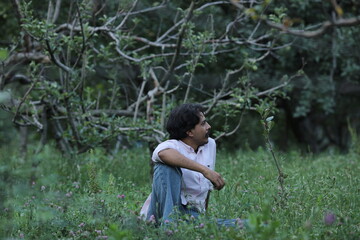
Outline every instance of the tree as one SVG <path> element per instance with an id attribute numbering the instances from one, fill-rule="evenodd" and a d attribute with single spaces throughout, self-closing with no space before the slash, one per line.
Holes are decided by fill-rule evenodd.
<path id="1" fill-rule="evenodd" d="M 281 106 L 285 113 L 287 124 L 298 141 L 305 143 L 312 152 L 319 152 L 332 146 L 336 146 L 345 151 L 349 145 L 349 138 L 348 126 L 359 130 L 359 118 L 358 114 L 359 110 L 360 82 L 357 76 L 360 52 L 356 50 L 360 19 L 357 10 L 359 3 L 355 1 L 301 1 L 289 0 L 277 5 L 274 11 L 279 18 L 274 17 L 265 19 L 266 24 L 272 28 L 279 30 L 279 41 L 292 42 L 291 47 L 283 49 L 277 53 L 278 57 L 271 62 L 265 68 L 270 70 L 265 75 L 277 76 L 278 72 L 282 74 L 293 71 L 300 65 L 304 65 L 304 77 L 292 83 L 293 90 L 288 93 L 291 101 L 282 101 Z"/>
<path id="2" fill-rule="evenodd" d="M 14 49 L 3 63 L 5 71 L 2 77 L 2 89 L 11 82 L 17 81 L 26 84 L 27 88 L 21 97 L 12 96 L 11 104 L 5 106 L 14 113 L 13 122 L 21 126 L 34 126 L 43 133 L 42 138 L 45 143 L 49 123 L 63 152 L 81 152 L 112 139 L 135 134 L 143 139 L 159 141 L 165 137 L 163 130 L 165 114 L 175 102 L 185 102 L 192 100 L 203 102 L 211 110 L 244 86 L 237 78 L 256 67 L 256 63 L 265 57 L 268 53 L 258 54 L 259 58 L 248 56 L 247 46 L 259 45 L 268 48 L 262 42 L 266 39 L 271 40 L 271 36 L 262 33 L 257 35 L 257 28 L 246 30 L 251 35 L 237 36 L 231 32 L 235 24 L 243 23 L 250 20 L 248 16 L 224 1 L 196 3 L 192 1 L 187 6 L 183 3 L 177 4 L 168 1 L 152 4 L 145 1 L 113 2 L 103 3 L 99 1 L 74 1 L 65 6 L 61 1 L 48 1 L 47 13 L 40 11 L 36 14 L 33 10 L 35 4 L 13 1 L 17 10 L 23 41 L 21 46 Z M 230 60 L 227 72 L 221 69 L 216 78 L 209 80 L 205 89 L 199 80 L 207 74 L 210 66 L 215 66 L 219 56 L 241 53 L 242 59 Z M 242 96 L 238 96 L 227 103 L 235 106 L 234 115 L 246 105 L 238 100 Z M 219 14 L 223 11 L 231 11 L 231 16 Z M 256 91 L 252 90 L 251 94 L 256 97 Z"/>
<path id="3" fill-rule="evenodd" d="M 166 0 L 160 2 L 144 1 L 74 1 L 48 0 L 46 6 L 41 2 L 23 2 L 12 0 L 19 24 L 16 44 L 7 43 L 0 81 L 0 92 L 12 88 L 11 99 L 1 106 L 13 114 L 13 121 L 16 125 L 36 128 L 41 134 L 41 145 L 45 143 L 50 130 L 64 153 L 82 152 L 97 145 L 110 145 L 116 152 L 121 142 L 130 137 L 149 142 L 151 146 L 165 138 L 164 120 L 170 108 L 175 104 L 191 101 L 200 102 L 206 106 L 212 122 L 217 123 L 215 137 L 230 136 L 238 131 L 244 111 L 254 109 L 255 104 L 274 101 L 285 97 L 285 89 L 295 79 L 305 79 L 300 77 L 305 64 L 298 64 L 301 58 L 287 49 L 296 47 L 296 41 L 288 35 L 279 34 L 277 28 L 283 31 L 288 10 L 269 1 L 260 2 L 250 1 L 183 1 L 179 3 Z M 344 19 L 337 22 L 328 27 L 343 26 Z M 285 34 L 293 34 L 293 30 L 286 28 Z M 299 6 L 299 1 L 288 1 L 295 6 Z M 306 27 L 311 23 L 299 21 Z M 312 7 L 309 2 L 303 11 Z M 296 101 L 296 90 L 291 94 Z M 290 22 L 297 23 L 292 17 Z"/>

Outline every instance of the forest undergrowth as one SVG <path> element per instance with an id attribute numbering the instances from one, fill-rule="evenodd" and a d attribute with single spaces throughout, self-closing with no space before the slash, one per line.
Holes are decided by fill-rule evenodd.
<path id="1" fill-rule="evenodd" d="M 360 220 L 359 207 L 360 179 L 358 175 L 360 171 L 359 156 L 355 153 L 344 154 L 326 153 L 319 155 L 305 155 L 295 151 L 281 154 L 283 171 L 287 174 L 284 184 L 287 199 L 278 200 L 281 190 L 277 178 L 277 171 L 268 152 L 262 149 L 255 151 L 239 151 L 235 153 L 228 153 L 223 149 L 218 149 L 217 160 L 217 171 L 221 173 L 226 182 L 225 189 L 211 193 L 209 208 L 206 216 L 196 219 L 189 218 L 169 225 L 165 228 L 157 228 L 150 222 L 144 222 L 139 216 L 140 209 L 151 189 L 149 160 L 150 154 L 146 148 L 124 149 L 114 157 L 99 148 L 72 158 L 62 156 L 53 146 L 47 145 L 40 154 L 30 154 L 34 151 L 29 147 L 27 158 L 23 160 L 14 148 L 4 146 L 0 148 L 0 195 L 0 238 L 5 239 L 360 239 Z M 228 219 L 249 219 L 246 228 L 229 228 L 216 226 L 217 218 Z"/>

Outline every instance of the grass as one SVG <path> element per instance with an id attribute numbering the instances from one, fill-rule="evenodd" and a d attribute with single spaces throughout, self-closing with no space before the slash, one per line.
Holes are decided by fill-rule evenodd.
<path id="1" fill-rule="evenodd" d="M 151 188 L 149 177 L 149 163 L 150 153 L 144 149 L 124 149 L 113 158 L 99 148 L 71 159 L 63 157 L 50 144 L 38 155 L 29 154 L 26 160 L 20 158 L 14 148 L 4 147 L 0 148 L 1 174 L 0 191 L 0 238 L 7 239 L 359 239 L 360 233 L 359 195 L 360 191 L 360 181 L 357 175 L 360 171 L 359 156 L 353 153 L 348 155 L 326 154 L 315 156 L 304 156 L 297 152 L 284 153 L 281 157 L 282 170 L 289 176 L 284 180 L 287 194 L 285 201 L 280 201 L 279 186 L 276 169 L 269 153 L 263 150 L 231 153 L 219 149 L 216 169 L 223 175 L 227 183 L 225 189 L 211 193 L 208 215 L 196 220 L 182 221 L 165 229 L 154 227 L 138 218 L 139 211 Z M 216 218 L 248 218 L 250 223 L 248 229 L 239 229 L 219 227 L 214 223 Z"/>

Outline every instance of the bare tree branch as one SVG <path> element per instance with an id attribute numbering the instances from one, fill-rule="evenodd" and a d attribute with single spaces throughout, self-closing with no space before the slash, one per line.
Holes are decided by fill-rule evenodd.
<path id="1" fill-rule="evenodd" d="M 135 7 L 137 4 L 138 0 L 135 0 L 131 8 L 127 13 L 122 21 L 115 29 L 115 30 L 119 30 L 123 26 L 130 15 L 132 11 Z"/>
<path id="2" fill-rule="evenodd" d="M 44 53 L 38 52 L 19 52 L 11 55 L 4 63 L 5 66 L 16 63 L 24 61 L 34 61 L 40 63 L 49 63 L 51 62 L 49 56 L 42 54 Z"/>
<path id="3" fill-rule="evenodd" d="M 136 121 L 139 108 L 139 107 L 141 100 L 142 95 L 146 84 L 147 83 L 147 79 L 144 79 L 141 85 L 141 86 L 140 90 L 138 94 L 138 98 L 136 102 L 134 115 L 133 120 L 134 123 Z"/>
<path id="4" fill-rule="evenodd" d="M 48 6 L 47 18 L 46 22 L 47 24 L 51 23 L 51 17 L 53 16 L 53 12 L 54 10 L 52 0 L 50 0 Z"/>
<path id="5" fill-rule="evenodd" d="M 217 103 L 220 98 L 224 97 L 223 93 L 227 87 L 228 82 L 230 77 L 233 75 L 242 71 L 244 67 L 244 65 L 239 68 L 235 70 L 231 71 L 228 71 L 223 82 L 222 87 L 219 93 L 214 96 L 214 97 L 211 104 L 205 112 L 205 114 L 209 113 L 212 109 Z"/>
<path id="6" fill-rule="evenodd" d="M 157 6 L 144 9 L 138 11 L 130 12 L 129 15 L 135 15 L 144 13 L 157 10 L 165 7 L 168 1 L 169 0 L 164 0 L 161 4 Z M 120 16 L 124 16 L 128 15 L 127 11 L 126 13 L 119 14 Z"/>
<path id="7" fill-rule="evenodd" d="M 70 68 L 64 64 L 59 61 L 54 54 L 52 49 L 48 40 L 45 40 L 47 47 L 49 53 L 53 62 L 61 69 L 68 73 L 70 73 L 72 71 L 71 68 Z"/>
<path id="8" fill-rule="evenodd" d="M 16 120 L 19 114 L 19 111 L 22 105 L 25 101 L 29 95 L 31 91 L 32 91 L 39 80 L 41 78 L 36 78 L 35 80 L 22 98 L 16 108 L 15 114 L 12 121 L 13 121 L 13 123 L 17 124 L 18 122 Z"/>
<path id="9" fill-rule="evenodd" d="M 189 8 L 183 24 L 180 30 L 176 45 L 177 45 L 175 54 L 173 57 L 168 70 L 163 77 L 160 82 L 161 83 L 162 83 L 168 80 L 168 78 L 173 71 L 173 70 L 175 67 L 175 62 L 180 53 L 181 43 L 182 45 L 183 36 L 185 32 L 186 26 L 186 24 L 190 19 L 192 15 L 194 8 L 195 4 L 194 1 L 192 1 Z"/>
<path id="10" fill-rule="evenodd" d="M 55 23 L 58 18 L 60 12 L 61 6 L 61 0 L 56 0 L 56 4 L 52 20 L 52 23 Z"/>
<path id="11" fill-rule="evenodd" d="M 102 116 L 100 115 L 105 114 L 113 116 L 126 116 L 130 117 L 134 116 L 134 112 L 133 111 L 109 109 L 98 109 L 94 110 L 88 110 L 88 113 L 94 116 Z M 144 114 L 140 112 L 138 112 L 137 115 L 140 116 L 144 116 Z M 74 114 L 76 114 L 75 112 Z"/>
<path id="12" fill-rule="evenodd" d="M 263 96 L 268 95 L 277 90 L 285 87 L 295 78 L 299 77 L 303 75 L 304 74 L 300 72 L 302 71 L 298 71 L 297 73 L 293 75 L 283 83 L 279 84 L 279 85 L 274 87 L 261 92 L 256 93 L 256 96 Z M 302 68 L 304 67 L 303 65 Z"/>
<path id="13" fill-rule="evenodd" d="M 342 18 L 340 19 L 336 19 L 332 21 L 326 21 L 322 23 L 321 27 L 316 30 L 309 31 L 303 30 L 292 29 L 285 26 L 285 25 L 277 23 L 267 20 L 265 20 L 266 24 L 271 27 L 282 31 L 289 34 L 293 35 L 307 38 L 311 38 L 318 37 L 326 33 L 330 28 L 337 27 L 346 27 L 355 26 L 360 24 L 360 16 L 356 16 L 358 17 L 347 18 L 347 19 Z"/>
<path id="14" fill-rule="evenodd" d="M 224 132 L 220 134 L 220 135 L 215 138 L 215 142 L 216 141 L 221 138 L 223 137 L 227 137 L 232 135 L 236 133 L 240 127 L 242 122 L 243 115 L 245 110 L 245 107 L 241 109 L 240 117 L 239 118 L 238 122 L 236 126 L 232 131 L 228 132 Z"/>

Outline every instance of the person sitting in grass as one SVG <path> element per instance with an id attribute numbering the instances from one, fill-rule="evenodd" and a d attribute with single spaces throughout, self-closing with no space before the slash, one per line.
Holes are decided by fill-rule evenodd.
<path id="1" fill-rule="evenodd" d="M 183 104 L 172 110 L 167 122 L 166 128 L 170 136 L 170 139 L 159 144 L 154 151 L 152 156 L 152 160 L 155 164 L 153 178 L 152 191 L 142 207 L 140 214 L 147 220 L 154 221 L 159 224 L 165 223 L 173 221 L 179 216 L 174 213 L 193 215 L 195 218 L 206 211 L 208 205 L 210 192 L 214 189 L 220 190 L 224 187 L 225 182 L 221 175 L 215 171 L 216 153 L 216 145 L 215 140 L 209 137 L 211 127 L 204 115 L 202 106 L 198 104 Z M 219 219 L 217 224 L 228 226 L 235 225 L 236 219 L 224 220 Z"/>

